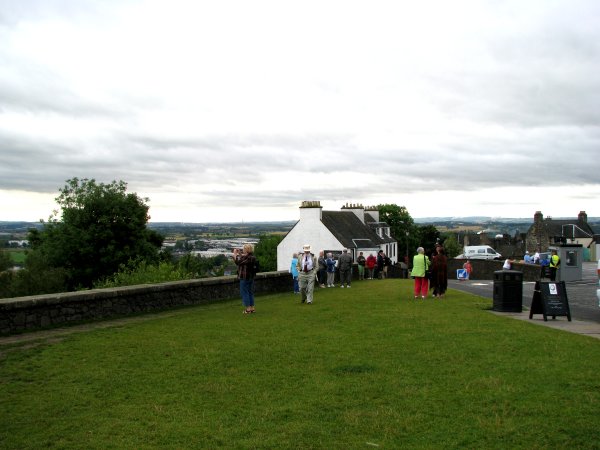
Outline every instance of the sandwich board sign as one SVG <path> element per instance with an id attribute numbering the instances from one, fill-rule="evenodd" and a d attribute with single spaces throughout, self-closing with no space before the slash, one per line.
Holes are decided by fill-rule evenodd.
<path id="1" fill-rule="evenodd" d="M 571 316 L 566 289 L 565 282 L 542 282 L 538 281 L 536 283 L 531 305 L 529 317 L 531 319 L 534 314 L 543 314 L 544 321 L 547 321 L 547 317 L 551 315 L 554 320 L 557 316 L 566 316 L 571 322 Z"/>

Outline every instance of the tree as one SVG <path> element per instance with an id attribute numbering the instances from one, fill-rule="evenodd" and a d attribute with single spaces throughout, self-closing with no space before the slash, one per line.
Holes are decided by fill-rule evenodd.
<path id="1" fill-rule="evenodd" d="M 260 266 L 260 272 L 274 271 L 277 270 L 277 247 L 284 237 L 280 235 L 260 235 L 259 241 L 255 247 L 254 255 L 258 259 Z"/>
<path id="2" fill-rule="evenodd" d="M 8 269 L 13 266 L 12 259 L 7 251 L 0 250 L 0 272 L 4 271 Z"/>
<path id="3" fill-rule="evenodd" d="M 425 225 L 418 228 L 418 234 L 420 238 L 420 246 L 424 247 L 427 255 L 431 255 L 431 254 L 435 248 L 435 244 L 439 242 L 440 233 L 435 226 L 431 225 Z"/>
<path id="4" fill-rule="evenodd" d="M 459 243 L 455 234 L 449 233 L 444 237 L 443 244 L 447 257 L 449 258 L 453 258 L 457 256 L 462 252 L 462 248 Z"/>
<path id="5" fill-rule="evenodd" d="M 68 288 L 91 287 L 95 281 L 111 275 L 119 270 L 120 265 L 132 260 L 156 262 L 163 237 L 146 227 L 149 219 L 147 200 L 139 197 L 134 193 L 127 193 L 127 184 L 122 181 L 114 181 L 109 184 L 98 183 L 93 179 L 82 179 L 74 178 L 67 181 L 56 200 L 63 212 L 59 220 L 55 211 L 41 231 L 31 229 L 29 237 L 33 252 L 51 268 L 62 268 L 67 272 Z"/>
<path id="6" fill-rule="evenodd" d="M 398 243 L 398 249 L 400 255 L 408 252 L 408 256 L 415 250 L 418 239 L 414 222 L 407 209 L 403 206 L 399 206 L 395 204 L 380 204 L 378 206 L 380 221 L 385 222 L 390 226 L 391 235 Z"/>

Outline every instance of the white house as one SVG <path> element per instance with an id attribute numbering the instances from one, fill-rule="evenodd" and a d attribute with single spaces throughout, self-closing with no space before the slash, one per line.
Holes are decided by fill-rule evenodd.
<path id="1" fill-rule="evenodd" d="M 375 255 L 382 249 L 394 264 L 398 261 L 398 245 L 396 240 L 391 237 L 389 225 L 383 222 L 379 222 L 379 213 L 377 209 L 372 207 L 365 209 L 362 205 L 348 204 L 342 207 L 341 211 L 323 211 L 319 201 L 303 201 L 300 207 L 300 219 L 279 244 L 277 250 L 277 270 L 289 270 L 293 253 L 301 253 L 304 244 L 311 244 L 313 254 L 318 255 L 321 250 L 338 254 L 347 247 L 355 262 L 358 255 L 361 250 L 366 258 L 371 253 Z"/>

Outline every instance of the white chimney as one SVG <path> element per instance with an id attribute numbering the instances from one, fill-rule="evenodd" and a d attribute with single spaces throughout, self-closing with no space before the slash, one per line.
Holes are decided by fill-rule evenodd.
<path id="1" fill-rule="evenodd" d="M 376 223 L 380 221 L 379 216 L 379 210 L 375 207 L 376 206 L 366 207 L 365 211 L 372 216 Z"/>
<path id="2" fill-rule="evenodd" d="M 321 221 L 322 217 L 322 208 L 319 201 L 303 201 L 300 207 L 300 221 L 306 220 L 307 221 Z"/>
<path id="3" fill-rule="evenodd" d="M 350 204 L 346 203 L 346 205 L 342 206 L 341 210 L 351 211 L 356 215 L 363 224 L 365 223 L 364 208 L 362 204 Z"/>

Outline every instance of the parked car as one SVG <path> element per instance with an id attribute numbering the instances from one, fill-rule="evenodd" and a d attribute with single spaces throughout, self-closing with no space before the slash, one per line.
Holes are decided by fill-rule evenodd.
<path id="1" fill-rule="evenodd" d="M 493 248 L 487 245 L 482 245 L 478 246 L 464 246 L 463 257 L 469 259 L 479 259 L 494 260 L 501 259 L 502 255 L 494 250 Z"/>

